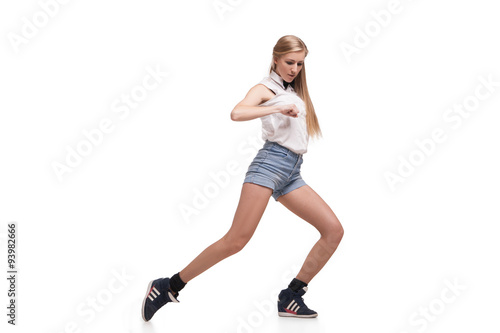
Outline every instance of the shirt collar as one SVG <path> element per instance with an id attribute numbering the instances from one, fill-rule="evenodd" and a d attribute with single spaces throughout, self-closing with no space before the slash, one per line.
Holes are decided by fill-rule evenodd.
<path id="1" fill-rule="evenodd" d="M 289 90 L 288 89 L 288 86 L 287 89 L 284 88 L 283 79 L 273 70 L 272 70 L 269 76 L 285 90 Z M 293 91 L 294 89 L 292 85 L 294 82 L 293 80 L 290 85 L 289 85 Z"/>

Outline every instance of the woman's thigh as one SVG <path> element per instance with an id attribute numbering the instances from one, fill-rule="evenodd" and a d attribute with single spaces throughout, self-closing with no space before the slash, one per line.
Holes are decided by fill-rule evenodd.
<path id="1" fill-rule="evenodd" d="M 304 185 L 278 198 L 278 201 L 296 215 L 313 225 L 322 235 L 330 235 L 333 233 L 343 233 L 342 225 L 335 214 L 329 206 L 309 185 Z"/>
<path id="2" fill-rule="evenodd" d="M 240 198 L 233 220 L 232 224 L 230 229 L 225 237 L 229 240 L 242 241 L 248 241 L 252 236 L 266 208 L 273 190 L 267 187 L 252 183 L 244 183 L 242 187 Z"/>

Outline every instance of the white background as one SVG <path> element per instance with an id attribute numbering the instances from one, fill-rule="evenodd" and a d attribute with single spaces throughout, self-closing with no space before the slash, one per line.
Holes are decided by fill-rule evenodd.
<path id="1" fill-rule="evenodd" d="M 458 1 L 400 0 L 399 11 L 348 59 L 341 50 L 342 42 L 353 45 L 361 29 L 377 27 L 371 13 L 387 9 L 391 1 L 227 1 L 231 9 L 218 14 L 213 1 L 72 1 L 59 5 L 57 12 L 24 43 L 14 47 L 12 35 L 22 36 L 23 27 L 43 10 L 40 1 L 1 2 L 0 9 L 2 37 L 1 50 L 0 187 L 2 266 L 6 275 L 6 223 L 18 222 L 18 270 L 17 327 L 6 324 L 7 280 L 1 279 L 2 328 L 23 332 L 319 332 L 498 332 L 499 295 L 498 242 L 500 163 L 498 156 L 500 85 L 455 129 L 443 119 L 446 110 L 474 95 L 482 76 L 500 82 L 499 16 L 491 0 Z M 246 169 L 260 146 L 260 120 L 231 122 L 230 111 L 268 73 L 273 46 L 280 37 L 289 33 L 302 38 L 310 52 L 305 61 L 308 85 L 323 133 L 323 139 L 310 141 L 302 168 L 302 178 L 332 207 L 346 231 L 337 252 L 310 284 L 304 301 L 320 315 L 311 321 L 277 317 L 274 293 L 286 287 L 319 235 L 315 229 L 272 198 L 256 232 L 246 248 L 190 281 L 179 297 L 181 304 L 168 304 L 148 323 L 143 323 L 139 309 L 149 280 L 176 274 L 201 251 L 228 231 L 237 205 Z M 392 191 L 384 175 L 388 171 L 397 174 L 400 160 L 419 153 L 415 140 L 429 139 L 434 128 L 442 128 L 447 137 Z M 86 140 L 83 131 L 95 130 L 108 117 L 115 126 L 72 171 L 58 178 L 52 163 L 65 163 L 68 151 Z M 169 73 L 123 120 L 113 110 L 113 103 L 140 85 L 151 67 Z M 204 191 L 207 186 L 217 191 L 195 215 L 182 216 L 180 207 L 193 207 L 196 191 Z M 228 179 L 218 186 L 208 172 L 222 174 L 231 163 L 240 166 Z M 88 305 L 93 297 L 101 301 L 98 312 Z M 449 282 L 465 287 L 452 293 Z M 121 284 L 114 274 L 127 275 Z M 428 308 L 430 318 L 418 314 Z"/>

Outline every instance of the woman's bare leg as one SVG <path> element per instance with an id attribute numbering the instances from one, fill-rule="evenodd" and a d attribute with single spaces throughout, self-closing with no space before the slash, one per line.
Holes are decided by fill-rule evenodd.
<path id="1" fill-rule="evenodd" d="M 266 208 L 272 193 L 272 189 L 252 183 L 244 183 L 242 189 L 239 203 L 236 210 L 232 225 L 228 232 L 219 240 L 208 247 L 202 252 L 188 265 L 179 273 L 181 280 L 186 283 L 206 270 L 222 260 L 240 251 L 247 243 L 251 238 Z"/>
<path id="2" fill-rule="evenodd" d="M 334 213 L 325 201 L 308 185 L 304 185 L 278 198 L 278 201 L 295 214 L 311 224 L 319 231 L 321 236 L 317 243 L 313 246 L 296 278 L 308 284 L 312 279 L 324 266 L 336 250 L 343 236 L 344 231 L 339 221 Z"/>

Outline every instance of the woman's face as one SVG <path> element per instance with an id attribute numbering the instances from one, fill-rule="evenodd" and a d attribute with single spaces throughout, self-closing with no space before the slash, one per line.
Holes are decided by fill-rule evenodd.
<path id="1" fill-rule="evenodd" d="M 281 58 L 273 60 L 276 65 L 276 72 L 287 82 L 293 81 L 303 67 L 305 55 L 305 51 L 299 51 L 295 52 L 291 52 L 284 54 Z"/>

